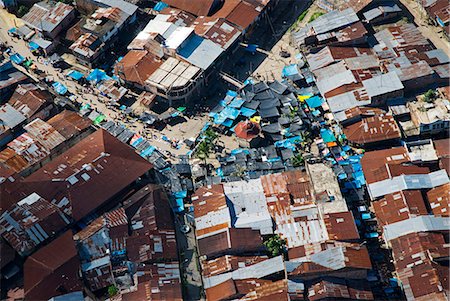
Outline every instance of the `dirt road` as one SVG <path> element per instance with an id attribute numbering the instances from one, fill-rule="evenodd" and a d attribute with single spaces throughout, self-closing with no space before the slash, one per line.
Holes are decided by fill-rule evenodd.
<path id="1" fill-rule="evenodd" d="M 414 17 L 414 20 L 417 25 L 420 32 L 434 44 L 436 48 L 439 48 L 444 50 L 449 57 L 450 55 L 450 44 L 440 31 L 442 31 L 442 28 L 430 25 L 427 24 L 426 16 L 423 14 L 422 10 L 415 1 L 411 0 L 401 0 L 401 2 L 409 11 Z"/>

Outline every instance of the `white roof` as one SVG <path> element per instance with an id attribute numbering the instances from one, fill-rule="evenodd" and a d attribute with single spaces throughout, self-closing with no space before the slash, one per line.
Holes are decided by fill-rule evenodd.
<path id="1" fill-rule="evenodd" d="M 194 30 L 194 28 L 188 27 L 179 27 L 174 30 L 166 40 L 165 43 L 168 48 L 173 49 L 177 49 L 191 34 Z"/>
<path id="2" fill-rule="evenodd" d="M 328 92 L 347 84 L 355 83 L 357 82 L 351 70 L 344 70 L 346 71 L 336 74 L 335 74 L 326 79 L 318 80 L 316 83 L 318 88 L 322 95 L 324 95 Z"/>
<path id="3" fill-rule="evenodd" d="M 370 97 L 372 97 L 400 90 L 402 90 L 404 87 L 398 76 L 395 72 L 389 72 L 363 81 L 362 83 L 367 92 Z"/>
<path id="4" fill-rule="evenodd" d="M 371 102 L 370 100 L 362 101 L 358 101 L 354 95 L 354 91 L 351 91 L 346 93 L 340 94 L 336 96 L 328 98 L 327 99 L 328 104 L 331 111 L 336 116 L 336 113 L 345 111 L 345 110 L 359 106 L 362 106 L 370 104 Z M 339 120 L 340 118 L 337 117 Z"/>
<path id="5" fill-rule="evenodd" d="M 158 21 L 154 19 L 147 24 L 147 25 L 142 32 L 151 33 L 157 33 L 164 37 L 166 39 L 179 27 L 172 23 L 164 21 Z"/>
<path id="6" fill-rule="evenodd" d="M 187 48 L 196 47 L 193 49 L 186 50 L 181 49 L 179 53 L 180 56 L 190 63 L 196 66 L 205 70 L 221 55 L 224 50 L 217 44 L 209 40 L 200 38 L 196 38 L 194 43 L 201 42 L 196 46 L 190 45 L 190 41 L 186 41 L 188 45 L 184 46 Z"/>
<path id="7" fill-rule="evenodd" d="M 386 241 L 389 241 L 408 234 L 413 233 L 421 232 L 438 231 L 448 231 L 450 228 L 450 217 L 439 217 L 432 215 L 424 215 L 420 216 L 411 218 L 391 224 L 387 225 L 383 227 L 383 234 Z"/>
<path id="8" fill-rule="evenodd" d="M 429 189 L 449 183 L 449 178 L 446 171 L 442 169 L 428 174 L 420 174 L 402 175 L 370 184 L 367 186 L 370 197 L 373 199 L 392 193 L 404 190 L 417 189 Z"/>
<path id="9" fill-rule="evenodd" d="M 253 180 L 225 183 L 223 185 L 225 194 L 232 204 L 232 211 L 236 218 L 233 226 L 237 228 L 251 228 L 260 230 L 261 234 L 269 234 L 273 233 L 272 219 L 269 213 L 263 188 L 260 179 L 251 179 Z"/>

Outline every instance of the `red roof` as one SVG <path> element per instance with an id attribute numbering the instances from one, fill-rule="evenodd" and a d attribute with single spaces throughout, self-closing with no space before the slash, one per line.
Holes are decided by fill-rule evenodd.
<path id="1" fill-rule="evenodd" d="M 25 184 L 35 191 L 45 199 L 51 200 L 67 214 L 77 221 L 104 204 L 152 168 L 151 164 L 135 153 L 133 149 L 120 141 L 104 130 L 100 129 L 93 133 L 65 152 L 29 176 L 24 180 Z"/>
<path id="2" fill-rule="evenodd" d="M 24 278 L 25 300 L 46 300 L 52 297 L 79 290 L 83 287 L 78 275 L 80 264 L 71 231 L 67 231 L 62 235 L 48 245 L 40 249 L 26 260 L 24 266 Z"/>
<path id="3" fill-rule="evenodd" d="M 235 133 L 237 137 L 247 140 L 250 140 L 258 136 L 260 132 L 260 127 L 257 123 L 249 121 L 242 121 L 237 124 L 235 128 Z"/>
<path id="4" fill-rule="evenodd" d="M 360 238 L 359 234 L 356 227 L 352 212 L 349 211 L 345 212 L 341 212 L 331 213 L 325 214 L 324 219 L 325 225 L 327 229 L 329 238 L 335 240 L 356 240 Z"/>
<path id="5" fill-rule="evenodd" d="M 224 231 L 213 235 L 198 239 L 199 254 L 209 256 L 219 254 L 225 254 L 231 252 L 237 253 L 253 251 L 254 252 L 263 248 L 262 242 L 263 241 L 259 230 L 255 230 L 248 228 L 229 228 Z"/>
<path id="6" fill-rule="evenodd" d="M 198 0 L 194 1 L 188 0 L 165 0 L 167 1 L 163 1 L 173 7 L 186 11 L 193 14 L 193 15 L 200 16 L 208 16 L 212 11 L 215 5 L 216 0 Z M 221 2 L 223 1 L 218 1 Z"/>
<path id="7" fill-rule="evenodd" d="M 116 72 L 122 80 L 129 82 L 136 83 L 142 86 L 144 85 L 146 80 L 161 66 L 163 62 L 152 54 L 145 50 L 130 50 L 116 66 L 115 69 Z"/>

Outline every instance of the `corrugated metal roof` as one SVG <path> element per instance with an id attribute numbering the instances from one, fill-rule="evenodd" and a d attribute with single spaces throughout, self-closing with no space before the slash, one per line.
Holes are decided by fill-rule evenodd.
<path id="1" fill-rule="evenodd" d="M 393 177 L 393 178 L 369 184 L 367 188 L 372 199 L 391 193 L 397 192 L 402 190 L 411 189 L 428 189 L 436 187 L 445 184 L 449 182 L 449 178 L 445 170 L 440 170 L 426 174 L 404 175 Z"/>
<path id="2" fill-rule="evenodd" d="M 22 19 L 26 24 L 38 30 L 46 31 L 50 33 L 58 27 L 62 21 L 64 21 L 66 17 L 74 11 L 74 8 L 70 5 L 59 2 L 53 5 L 45 2 L 40 2 L 33 5 L 33 6 L 30 10 Z"/>
<path id="3" fill-rule="evenodd" d="M 67 139 L 63 136 L 57 131 L 49 124 L 45 122 L 38 118 L 37 118 L 23 127 L 28 133 L 31 136 L 48 150 L 52 150 Z"/>
<path id="4" fill-rule="evenodd" d="M 388 241 L 393 240 L 402 236 L 407 235 L 413 233 L 423 232 L 442 231 L 446 231 L 450 226 L 450 217 L 441 217 L 428 215 L 426 216 L 420 216 L 408 219 L 395 223 L 383 226 L 383 231 L 385 240 Z"/>
<path id="5" fill-rule="evenodd" d="M 11 209 L 3 213 L 0 219 L 0 233 L 17 252 L 23 256 L 29 254 L 38 246 L 63 229 L 69 224 L 69 220 L 61 213 L 57 207 L 41 197 L 38 194 L 34 193 L 20 201 Z"/>

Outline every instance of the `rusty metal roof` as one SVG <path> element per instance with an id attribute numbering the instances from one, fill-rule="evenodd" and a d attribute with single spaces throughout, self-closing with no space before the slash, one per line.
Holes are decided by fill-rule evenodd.
<path id="1" fill-rule="evenodd" d="M 199 254 L 209 256 L 226 252 L 240 252 L 251 251 L 255 252 L 264 248 L 262 244 L 262 238 L 259 230 L 254 230 L 247 228 L 228 228 L 224 231 L 197 240 L 198 242 Z"/>
<path id="2" fill-rule="evenodd" d="M 23 127 L 28 133 L 31 136 L 48 150 L 50 151 L 55 148 L 66 140 L 64 136 L 63 136 L 49 124 L 38 118 L 37 118 Z"/>
<path id="3" fill-rule="evenodd" d="M 195 31 L 195 33 L 220 45 L 223 49 L 227 49 L 232 44 L 236 41 L 241 34 L 241 31 L 234 25 L 223 18 L 205 17 L 199 17 L 195 19 L 193 24 Z"/>
<path id="4" fill-rule="evenodd" d="M 134 287 L 130 289 L 130 292 L 124 293 L 121 295 L 122 301 L 142 301 L 165 300 L 182 301 L 181 282 L 178 262 L 174 261 L 170 262 L 162 263 L 139 265 L 137 268 L 138 277 L 137 278 L 138 284 Z"/>
<path id="5" fill-rule="evenodd" d="M 356 240 L 360 238 L 351 210 L 346 212 L 341 212 L 329 213 L 324 215 L 324 222 L 326 226 L 328 233 L 329 238 L 335 240 Z"/>
<path id="6" fill-rule="evenodd" d="M 252 265 L 258 263 L 267 259 L 267 256 L 241 256 L 225 255 L 214 259 L 205 260 L 201 261 L 202 269 L 202 273 L 204 277 L 209 277 L 221 274 L 235 270 L 239 268 Z"/>
<path id="7" fill-rule="evenodd" d="M 350 280 L 339 278 L 335 278 L 321 281 L 312 285 L 308 290 L 308 299 L 312 301 L 327 299 L 342 299 L 340 298 L 355 300 L 374 300 L 374 297 L 366 280 Z"/>
<path id="8" fill-rule="evenodd" d="M 74 11 L 73 7 L 67 4 L 60 2 L 52 5 L 48 3 L 44 2 L 40 2 L 33 5 L 33 6 L 30 10 L 22 19 L 26 24 L 36 29 L 41 30 L 48 32 L 51 32 L 56 29 L 65 18 Z"/>
<path id="9" fill-rule="evenodd" d="M 434 188 L 428 191 L 427 194 L 428 201 L 432 210 L 433 214 L 437 216 L 450 216 L 450 183 Z"/>
<path id="10" fill-rule="evenodd" d="M 102 129 L 93 133 L 65 152 L 26 178 L 24 182 L 45 198 L 51 200 L 67 214 L 75 220 L 79 220 L 103 204 L 131 184 L 138 178 L 150 170 L 153 166 L 133 151 L 133 149 L 120 141 Z"/>
<path id="11" fill-rule="evenodd" d="M 88 119 L 81 116 L 77 113 L 69 110 L 65 110 L 60 113 L 49 119 L 47 122 L 50 125 L 63 136 L 64 136 L 66 140 L 76 136 L 91 126 L 92 122 Z"/>
<path id="12" fill-rule="evenodd" d="M 397 274 L 403 286 L 405 294 L 408 300 L 413 300 L 420 297 L 424 300 L 446 300 L 444 288 L 448 289 L 448 277 L 447 273 L 442 273 L 442 268 L 448 271 L 448 267 L 444 267 L 432 261 L 432 258 L 448 257 L 449 247 L 441 233 L 422 232 L 420 233 L 413 233 L 399 237 L 391 241 L 392 253 Z"/>
<path id="13" fill-rule="evenodd" d="M 400 130 L 393 116 L 379 109 L 372 109 L 374 114 L 370 116 L 366 114 L 359 121 L 344 126 L 343 130 L 348 140 L 352 143 L 363 145 L 389 140 L 401 138 Z"/>
<path id="14" fill-rule="evenodd" d="M 419 215 L 426 215 L 428 214 L 425 203 L 420 191 L 416 190 L 409 191 L 402 191 L 386 195 L 380 200 L 372 202 L 375 214 L 380 225 L 387 225 Z"/>
<path id="15" fill-rule="evenodd" d="M 134 82 L 144 86 L 146 80 L 161 66 L 163 62 L 158 58 L 149 52 L 145 50 L 132 50 L 127 53 L 119 63 L 115 66 L 115 70 L 119 76 L 124 80 L 128 82 Z"/>
<path id="16" fill-rule="evenodd" d="M 30 118 L 41 110 L 48 106 L 52 99 L 51 95 L 48 91 L 40 89 L 36 85 L 32 84 L 22 84 L 18 86 L 8 102 L 14 108 L 28 118 Z"/>
<path id="17" fill-rule="evenodd" d="M 44 242 L 49 240 L 56 233 L 62 230 L 70 223 L 67 217 L 53 204 L 42 198 L 37 194 L 33 193 L 20 201 L 13 207 L 5 212 L 0 218 L 0 233 L 17 252 L 22 255 L 28 255 L 38 246 Z"/>
<path id="18" fill-rule="evenodd" d="M 368 184 L 376 182 L 387 179 L 389 175 L 386 165 L 387 163 L 394 164 L 398 164 L 409 161 L 409 156 L 408 156 L 406 148 L 402 147 L 395 147 L 395 148 L 366 152 L 361 160 L 361 164 L 364 172 L 364 175 Z"/>

